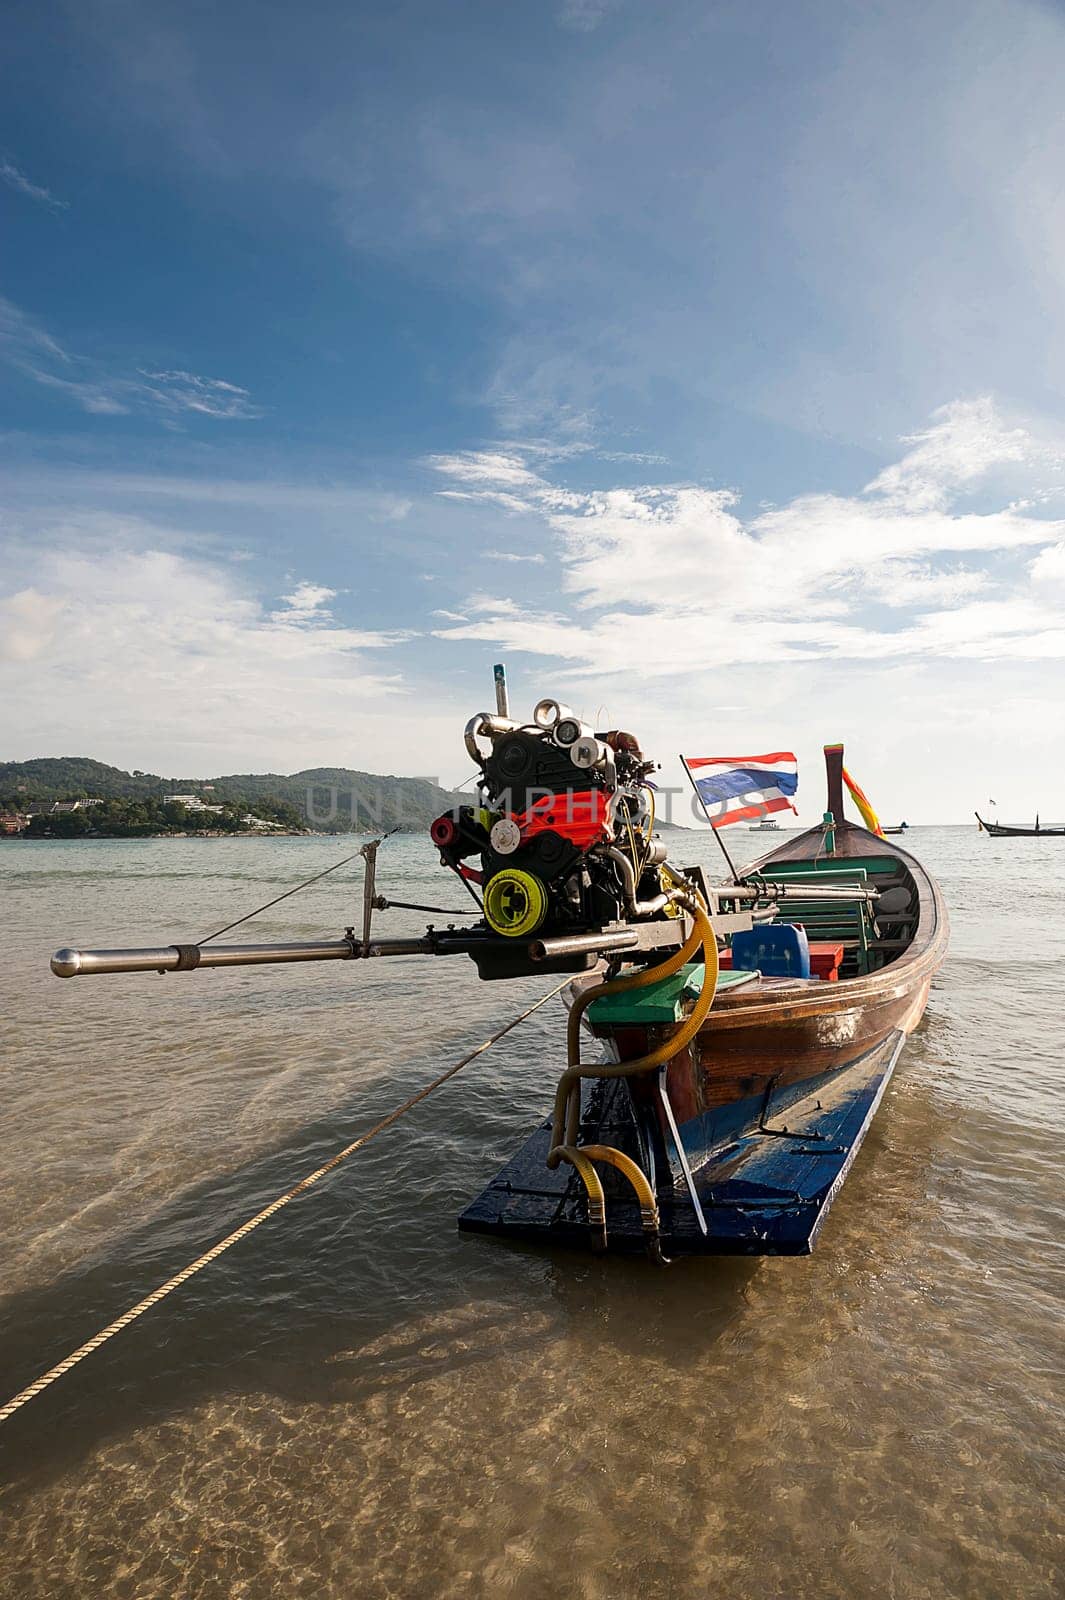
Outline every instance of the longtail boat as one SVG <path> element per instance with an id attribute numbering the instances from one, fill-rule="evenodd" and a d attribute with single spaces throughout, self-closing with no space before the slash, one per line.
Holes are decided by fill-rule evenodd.
<path id="1" fill-rule="evenodd" d="M 441 861 L 477 903 L 481 916 L 469 927 L 428 928 L 420 938 L 380 938 L 371 919 L 389 903 L 376 892 L 377 842 L 366 843 L 362 929 L 331 940 L 274 945 L 175 944 L 138 950 L 57 951 L 51 968 L 60 977 L 303 961 L 467 954 L 487 981 L 549 973 L 569 975 L 566 1065 L 544 1063 L 545 1080 L 557 1077 L 552 1114 L 459 1217 L 461 1229 L 542 1243 L 626 1252 L 645 1248 L 659 1261 L 692 1254 L 796 1254 L 810 1251 L 889 1082 L 903 1044 L 920 1019 L 949 938 L 947 916 L 936 883 L 912 855 L 843 817 L 843 746 L 826 746 L 829 804 L 821 824 L 781 842 L 752 866 L 712 885 L 700 867 L 674 863 L 654 826 L 653 764 L 630 732 L 593 730 L 557 701 L 541 700 L 527 724 L 510 718 L 503 668 L 496 668 L 497 709 L 470 719 L 465 745 L 480 774 L 477 804 L 457 806 L 434 821 L 429 832 Z"/>
<path id="2" fill-rule="evenodd" d="M 660 1209 L 659 1237 L 667 1254 L 796 1254 L 810 1251 L 878 1106 L 906 1040 L 924 1013 L 932 978 L 943 960 L 949 936 L 947 913 L 935 881 L 912 855 L 842 817 L 841 747 L 827 748 L 829 792 L 826 822 L 782 844 L 743 872 L 743 885 L 776 884 L 801 896 L 819 886 L 852 887 L 874 898 L 789 900 L 766 889 L 774 926 L 799 924 L 841 953 L 835 981 L 723 971 L 711 1008 L 692 1040 L 661 1068 L 634 1076 L 590 1078 L 579 1126 L 581 1144 L 617 1146 L 648 1175 Z M 587 1206 L 561 1170 L 550 1185 L 544 1165 L 558 1128 L 547 1122 L 459 1219 L 462 1227 L 576 1244 L 588 1237 Z M 701 974 L 695 967 L 653 990 L 590 1001 L 584 1016 L 612 1064 L 643 1058 L 690 1017 Z M 616 1179 L 607 1198 L 609 1244 L 615 1248 L 638 1247 L 644 1220 Z M 718 909 L 736 911 L 726 884 L 710 891 Z"/>
<path id="3" fill-rule="evenodd" d="M 1040 826 L 1038 814 L 1033 827 L 1001 824 L 983 819 L 978 813 L 974 813 L 980 829 L 993 837 L 1065 837 L 1065 825 Z"/>

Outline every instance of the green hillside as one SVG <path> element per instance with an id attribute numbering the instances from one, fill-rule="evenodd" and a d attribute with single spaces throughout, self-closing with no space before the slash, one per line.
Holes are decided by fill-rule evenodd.
<path id="1" fill-rule="evenodd" d="M 309 827 L 325 831 L 345 831 L 354 826 L 361 829 L 421 829 L 454 803 L 453 795 L 425 779 L 378 775 L 345 768 L 315 768 L 291 774 L 237 774 L 205 779 L 167 777 L 135 770 L 131 773 L 84 756 L 0 763 L 0 809 L 31 810 L 62 800 L 94 797 L 106 800 L 157 801 L 169 794 L 192 794 L 211 804 L 245 807 L 253 813 L 257 803 L 272 801 L 294 806 Z"/>

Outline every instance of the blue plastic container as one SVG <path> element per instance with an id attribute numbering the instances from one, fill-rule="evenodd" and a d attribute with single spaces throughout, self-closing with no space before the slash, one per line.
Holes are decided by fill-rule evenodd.
<path id="1" fill-rule="evenodd" d="M 804 929 L 784 924 L 771 924 L 764 927 L 738 932 L 732 938 L 733 969 L 738 970 L 758 970 L 764 975 L 807 979 L 811 974 L 808 939 Z"/>

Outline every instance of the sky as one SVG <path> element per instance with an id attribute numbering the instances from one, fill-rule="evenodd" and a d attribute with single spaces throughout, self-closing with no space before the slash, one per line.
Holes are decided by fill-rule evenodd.
<path id="1" fill-rule="evenodd" d="M 995 798 L 999 818 L 1065 820 L 1065 166 L 1065 7 L 982 0 L 430 0 L 293 5 L 251 0 L 8 0 L 0 126 L 0 760 L 74 754 L 180 777 L 338 765 L 457 781 L 469 775 L 462 726 L 493 701 L 492 663 L 505 659 L 517 713 L 553 695 L 601 727 L 629 727 L 679 786 L 678 756 L 798 752 L 802 821 L 822 813 L 821 744 L 843 740 L 848 766 L 886 822 L 961 822 Z"/>

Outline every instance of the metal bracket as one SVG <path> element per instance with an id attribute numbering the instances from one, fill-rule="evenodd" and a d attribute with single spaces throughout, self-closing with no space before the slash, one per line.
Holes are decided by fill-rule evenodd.
<path id="1" fill-rule="evenodd" d="M 365 861 L 361 953 L 365 958 L 369 956 L 372 915 L 375 905 L 375 891 L 376 859 L 381 840 L 375 838 L 362 846 L 359 853 Z"/>
<path id="2" fill-rule="evenodd" d="M 814 1132 L 810 1133 L 791 1132 L 786 1125 L 780 1128 L 769 1127 L 766 1122 L 773 1092 L 779 1080 L 780 1074 L 776 1074 L 767 1084 L 759 1117 L 757 1133 L 767 1136 L 796 1140 L 800 1142 L 819 1142 L 826 1143 L 828 1136 Z"/>
<path id="3" fill-rule="evenodd" d="M 667 1083 L 668 1063 L 658 1068 L 657 1083 L 658 1094 L 665 1118 L 669 1127 L 699 1228 L 704 1237 L 708 1235 L 708 1227 L 695 1186 L 693 1177 L 668 1095 Z"/>

